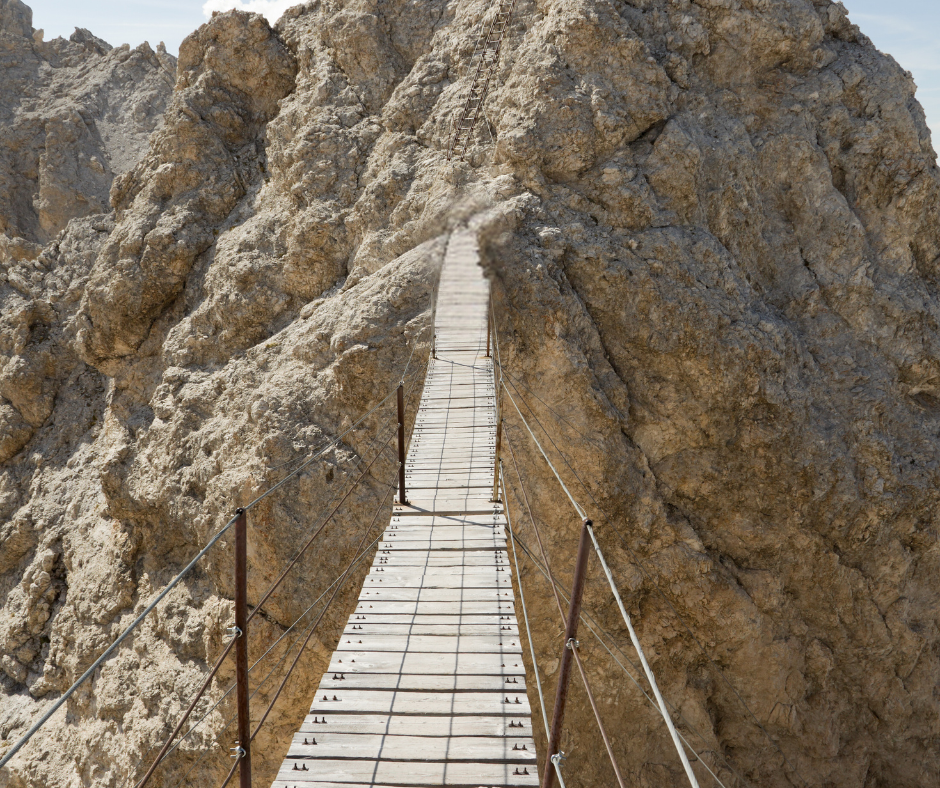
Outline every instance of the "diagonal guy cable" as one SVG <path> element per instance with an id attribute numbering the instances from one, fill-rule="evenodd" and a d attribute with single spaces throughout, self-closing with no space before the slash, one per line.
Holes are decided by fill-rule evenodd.
<path id="1" fill-rule="evenodd" d="M 726 676 L 685 622 L 673 603 L 655 581 L 618 529 L 612 528 L 626 551 L 629 553 L 639 570 L 650 583 L 671 610 L 684 629 L 714 669 L 721 680 L 731 691 L 770 744 L 775 748 L 788 768 L 797 776 L 804 785 L 809 785 L 797 769 L 792 765 L 780 746 L 769 733 L 748 705 L 737 689 Z M 523 400 L 525 406 L 567 466 L 596 506 L 601 510 L 597 500 L 560 449 L 555 443 L 547 429 L 542 425 L 533 409 Z M 565 421 L 547 405 L 549 411 L 558 420 Z M 605 522 L 611 522 L 606 513 L 600 511 Z M 544 405 L 544 401 L 535 396 Z M 516 386 L 510 380 L 510 385 Z M 516 390 L 522 400 L 521 394 Z"/>
<path id="2" fill-rule="evenodd" d="M 237 516 L 229 520 L 206 545 L 141 613 L 135 619 L 122 633 L 49 709 L 17 742 L 0 760 L 0 768 L 7 764 L 13 757 L 28 741 L 74 693 L 117 648 L 141 622 L 169 593 L 235 522 Z"/>
<path id="3" fill-rule="evenodd" d="M 654 709 L 659 710 L 656 702 L 643 687 L 637 679 L 617 657 L 602 637 L 598 634 L 598 630 L 607 638 L 635 670 L 637 668 L 622 651 L 611 634 L 602 628 L 596 620 L 582 609 L 580 619 L 598 642 Z M 524 553 L 550 584 L 558 587 L 558 582 L 549 575 L 522 538 L 517 535 L 516 540 Z M 679 736 L 688 750 L 713 778 L 721 788 L 727 788 L 680 731 Z M 674 706 L 673 709 L 688 729 L 707 745 L 707 740 Z M 715 753 L 716 757 L 720 757 L 727 767 L 743 784 L 751 788 L 750 784 L 733 768 L 723 756 Z M 559 590 L 567 602 L 567 596 L 564 589 Z"/>
<path id="4" fill-rule="evenodd" d="M 656 698 L 662 716 L 667 726 L 692 788 L 699 788 L 698 782 L 681 742 L 656 681 L 623 603 L 615 582 L 594 534 L 592 526 L 588 525 L 588 531 L 610 587 L 628 629 L 631 640 L 640 658 L 644 671 Z M 580 517 L 587 520 L 586 514 L 574 498 L 566 486 L 525 419 L 510 391 L 506 388 L 507 393 L 526 429 Z"/>

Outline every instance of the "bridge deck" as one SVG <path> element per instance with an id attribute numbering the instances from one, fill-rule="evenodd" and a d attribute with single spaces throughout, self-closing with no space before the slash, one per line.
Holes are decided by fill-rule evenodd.
<path id="1" fill-rule="evenodd" d="M 503 505 L 491 503 L 496 423 L 493 361 L 485 356 L 489 287 L 479 266 L 475 238 L 467 233 L 451 237 L 441 278 L 436 316 L 437 356 L 430 364 L 406 462 L 407 506 L 396 506 L 358 600 L 307 715 L 289 750 L 272 788 L 375 788 L 425 786 L 538 786 L 536 758 L 506 542 Z"/>

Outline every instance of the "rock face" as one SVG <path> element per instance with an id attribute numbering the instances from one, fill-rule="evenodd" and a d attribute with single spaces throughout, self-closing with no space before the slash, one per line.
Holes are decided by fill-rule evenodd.
<path id="1" fill-rule="evenodd" d="M 68 40 L 58 38 L 44 43 L 42 31 L 32 29 L 32 11 L 19 0 L 0 0 L 0 187 L 0 234 L 42 244 L 56 237 L 72 219 L 108 211 L 108 193 L 113 179 L 131 168 L 146 149 L 148 136 L 160 125 L 173 85 L 176 61 L 161 45 L 155 53 L 146 43 L 133 50 L 126 45 L 114 48 L 84 29 L 77 29 Z"/>
<path id="2" fill-rule="evenodd" d="M 101 181 L 55 156 L 29 171 L 26 120 L 38 73 L 70 58 L 95 64 L 58 83 L 63 105 L 76 106 L 91 75 L 143 68 L 156 88 L 163 74 L 146 53 L 111 50 L 84 32 L 68 43 L 37 44 L 23 5 L 6 0 L 0 13 L 15 91 L 3 93 L 3 206 L 0 439 L 0 737 L 11 744 L 231 515 L 383 399 L 416 349 L 407 378 L 419 391 L 434 280 L 450 229 L 467 220 L 478 232 L 494 284 L 500 355 L 512 391 L 576 497 L 589 512 L 678 727 L 725 786 L 933 786 L 940 771 L 940 551 L 936 510 L 940 478 L 940 225 L 940 173 L 911 77 L 878 51 L 830 0 L 520 0 L 467 162 L 446 162 L 447 137 L 470 80 L 466 67 L 480 25 L 495 9 L 484 1 L 326 0 L 290 10 L 273 30 L 259 15 L 219 14 L 183 43 L 175 90 L 145 155 L 123 159 L 103 144 Z M 139 777 L 222 648 L 232 595 L 230 546 L 219 546 L 9 766 L 0 786 L 122 786 Z M 334 580 L 387 493 L 393 458 L 377 454 L 390 429 L 385 407 L 250 513 L 249 599 L 256 602 L 320 517 L 377 455 L 313 554 L 303 559 L 253 622 L 252 653 L 258 658 Z M 612 658 L 585 629 L 581 649 L 622 769 L 630 785 L 681 786 L 686 781 L 661 719 Z M 538 555 L 519 480 L 523 480 L 555 572 L 568 585 L 580 523 L 505 398 L 508 502 L 524 545 Z M 264 785 L 282 756 L 358 589 L 361 573 L 339 594 L 255 744 L 255 781 Z M 231 706 L 224 700 L 156 774 L 154 785 L 215 785 L 227 773 Z M 570 786 L 613 785 L 587 701 L 575 677 L 564 742 Z M 522 571 L 539 665 L 549 690 L 556 678 L 562 629 L 542 575 L 527 558 Z M 593 560 L 584 606 L 618 660 L 638 678 L 626 631 Z M 86 151 L 79 132 L 45 124 L 44 147 Z M 275 671 L 252 702 L 258 717 L 296 651 L 257 669 Z M 220 699 L 233 675 L 227 663 L 197 715 Z"/>

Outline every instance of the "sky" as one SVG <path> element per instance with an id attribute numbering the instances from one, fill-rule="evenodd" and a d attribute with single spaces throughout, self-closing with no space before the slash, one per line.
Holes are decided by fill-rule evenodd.
<path id="1" fill-rule="evenodd" d="M 940 48 L 937 43 L 940 32 L 940 2 L 934 0 L 841 0 L 849 12 L 849 16 L 881 51 L 891 54 L 903 68 L 912 72 L 917 88 L 917 97 L 924 108 L 934 141 L 935 149 L 940 147 Z"/>
<path id="2" fill-rule="evenodd" d="M 263 13 L 272 23 L 296 0 L 212 0 L 188 2 L 184 0 L 93 0 L 79 3 L 74 0 L 24 0 L 34 11 L 33 27 L 44 29 L 46 38 L 68 37 L 76 26 L 84 27 L 113 45 L 128 43 L 135 46 L 146 40 L 154 46 L 162 40 L 170 52 L 176 53 L 183 38 L 209 18 L 213 10 L 236 8 Z M 940 35 L 940 0 L 843 0 L 852 19 L 879 49 L 890 54 L 906 69 L 913 73 L 918 88 L 917 95 L 926 112 L 928 123 L 935 133 L 940 133 L 940 48 L 937 40 Z"/>

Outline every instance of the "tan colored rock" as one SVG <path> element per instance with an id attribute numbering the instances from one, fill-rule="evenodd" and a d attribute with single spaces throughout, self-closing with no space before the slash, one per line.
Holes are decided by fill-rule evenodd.
<path id="1" fill-rule="evenodd" d="M 0 62 L 4 68 L 0 93 L 0 234 L 45 243 L 58 235 L 71 219 L 108 210 L 108 194 L 113 178 L 130 168 L 146 149 L 148 136 L 161 122 L 174 79 L 176 60 L 162 48 L 155 52 L 145 43 L 133 50 L 126 45 L 114 48 L 84 29 L 77 29 L 67 41 L 61 38 L 43 43 L 41 32 L 32 30 L 32 11 L 19 0 L 2 0 L 0 7 Z"/>
<path id="2" fill-rule="evenodd" d="M 447 139 L 469 81 L 466 64 L 489 3 L 328 0 L 290 10 L 273 30 L 256 14 L 219 14 L 184 43 L 175 94 L 148 153 L 113 182 L 111 214 L 72 220 L 58 240 L 3 230 L 0 516 L 0 752 L 76 677 L 228 517 L 380 400 L 397 383 L 410 353 L 422 364 L 428 350 L 429 298 L 449 230 L 466 222 L 478 232 L 493 283 L 500 356 L 520 407 L 531 406 L 544 430 L 533 424 L 574 494 L 589 513 L 678 726 L 726 786 L 933 786 L 940 771 L 938 532 L 938 295 L 940 173 L 912 80 L 829 0 L 553 0 L 519 3 L 494 85 L 465 162 L 446 163 Z M 139 776 L 220 651 L 231 616 L 232 552 L 221 545 L 71 701 L 0 776 L 0 786 L 120 786 Z M 390 414 L 381 411 L 250 514 L 250 599 L 257 600 L 334 497 L 374 455 Z M 581 630 L 582 652 L 622 769 L 631 786 L 682 786 L 686 780 L 657 712 L 588 631 Z M 381 503 L 395 465 L 379 460 L 319 544 L 255 620 L 251 653 L 257 658 L 333 581 Z M 255 781 L 271 779 L 356 595 L 362 569 L 338 597 L 256 744 Z M 557 574 L 568 584 L 580 524 L 505 397 L 506 433 Z M 157 774 L 154 785 L 216 785 L 229 767 L 231 701 L 223 701 Z M 563 745 L 571 788 L 614 784 L 587 701 L 575 676 Z M 549 693 L 557 677 L 561 629 L 544 579 L 526 557 L 522 572 L 540 670 Z M 626 631 L 593 560 L 584 605 L 619 661 L 638 678 Z M 525 547 L 536 550 L 513 459 L 506 454 L 510 509 Z M 20 4 L 0 5 L 4 28 L 33 38 Z M 204 715 L 233 680 L 228 664 L 210 689 Z M 48 204 L 74 204 L 49 176 Z M 252 703 L 261 710 L 277 685 L 272 678 Z M 65 147 L 83 144 L 65 126 L 55 132 Z M 82 59 L 102 46 L 82 32 Z"/>

